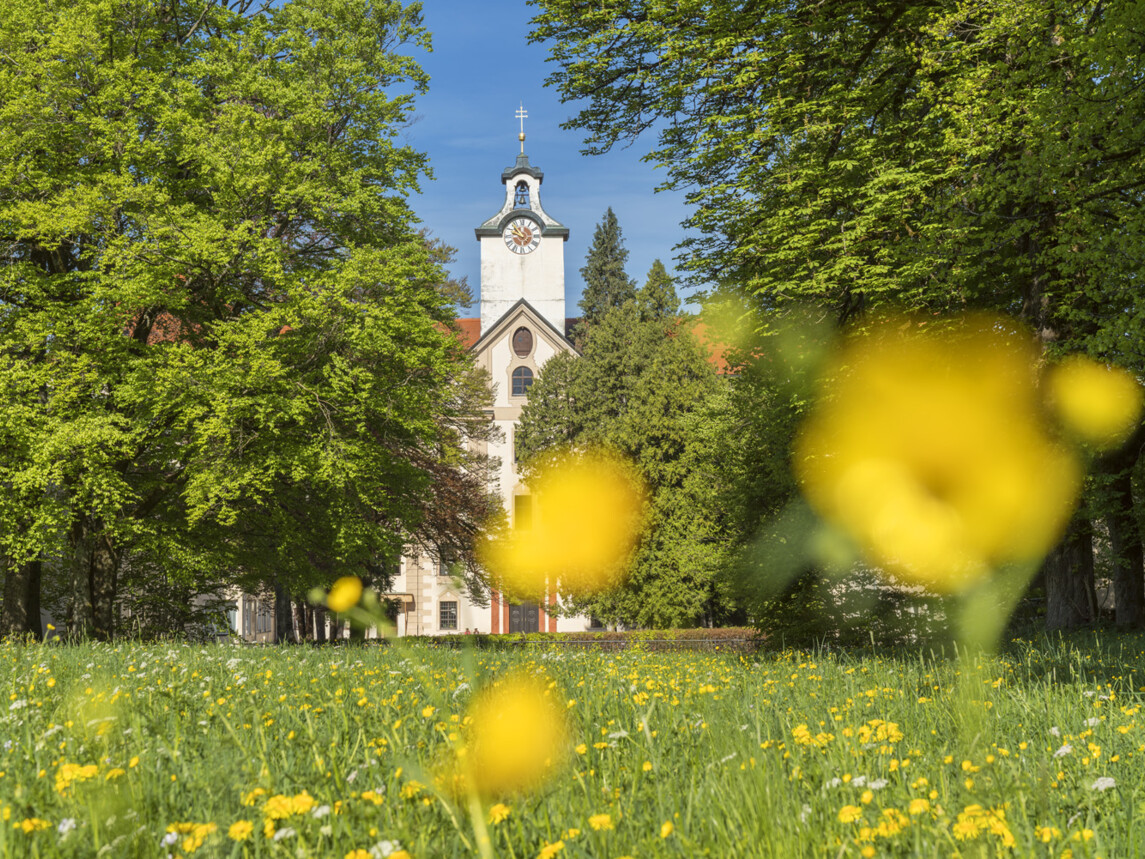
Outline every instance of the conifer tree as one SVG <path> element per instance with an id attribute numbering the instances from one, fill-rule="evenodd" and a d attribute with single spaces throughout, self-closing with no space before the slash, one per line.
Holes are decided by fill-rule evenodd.
<path id="1" fill-rule="evenodd" d="M 660 259 L 656 259 L 649 270 L 646 281 L 638 295 L 639 304 L 643 317 L 655 319 L 675 318 L 680 313 L 680 304 L 672 277 L 668 273 Z"/>
<path id="2" fill-rule="evenodd" d="M 608 309 L 621 306 L 624 302 L 636 297 L 636 284 L 624 271 L 629 253 L 624 246 L 621 230 L 613 210 L 609 207 L 595 230 L 592 244 L 586 257 L 586 263 L 579 271 L 586 285 L 579 305 L 582 311 L 582 326 L 587 329 L 598 323 Z"/>

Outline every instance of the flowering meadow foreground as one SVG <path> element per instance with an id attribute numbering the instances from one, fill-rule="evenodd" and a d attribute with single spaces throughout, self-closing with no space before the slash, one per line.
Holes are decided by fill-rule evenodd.
<path id="1" fill-rule="evenodd" d="M 285 649 L 178 645 L 0 646 L 0 682 L 6 694 L 0 731 L 0 856 L 25 856 L 445 857 L 475 855 L 482 828 L 489 834 L 487 853 L 499 857 L 808 856 L 1135 856 L 1145 843 L 1145 662 L 1145 639 L 1120 637 L 1108 644 L 1011 642 L 1006 656 L 966 664 L 938 658 L 785 651 L 750 657 L 717 653 L 580 652 L 533 647 L 501 652 L 422 647 Z M 527 793 L 477 799 L 452 793 L 441 768 L 486 714 L 471 704 L 495 677 L 536 675 L 568 719 L 564 755 L 556 751 L 549 779 Z"/>

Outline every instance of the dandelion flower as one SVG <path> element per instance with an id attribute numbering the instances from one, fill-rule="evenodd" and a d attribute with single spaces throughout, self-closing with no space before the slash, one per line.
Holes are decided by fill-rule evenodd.
<path id="1" fill-rule="evenodd" d="M 1125 440 L 1134 429 L 1141 415 L 1143 396 L 1141 386 L 1131 374 L 1121 368 L 1105 365 L 1081 356 L 1072 356 L 1053 368 L 1048 377 L 1050 401 L 1063 424 L 1070 430 L 1099 449 L 1107 449 L 1115 447 Z"/>
<path id="2" fill-rule="evenodd" d="M 473 787 L 483 796 L 496 796 L 534 789 L 550 777 L 563 762 L 568 746 L 569 738 L 563 708 L 547 682 L 539 678 L 518 674 L 497 683 L 476 696 L 468 711 L 468 735 L 461 759 L 465 764 Z"/>
<path id="3" fill-rule="evenodd" d="M 595 831 L 610 830 L 614 829 L 614 824 L 611 815 L 607 813 L 601 813 L 589 817 L 589 825 Z"/>
<path id="4" fill-rule="evenodd" d="M 518 523 L 513 535 L 490 541 L 482 547 L 482 560 L 506 592 L 524 596 L 537 595 L 559 580 L 563 592 L 588 595 L 616 586 L 641 530 L 645 495 L 643 485 L 631 465 L 600 452 L 559 455 L 538 470 L 536 478 L 530 481 L 535 501 L 534 514 L 527 528 Z"/>
<path id="5" fill-rule="evenodd" d="M 242 841 L 248 839 L 251 835 L 253 831 L 253 823 L 248 820 L 238 820 L 229 827 L 227 835 L 231 840 L 238 841 Z"/>
<path id="6" fill-rule="evenodd" d="M 489 810 L 489 817 L 488 822 L 492 825 L 496 825 L 501 823 L 509 817 L 511 813 L 511 807 L 501 803 L 495 803 Z"/>
<path id="7" fill-rule="evenodd" d="M 363 589 L 361 580 L 356 576 L 347 576 L 338 579 L 331 588 L 326 599 L 327 605 L 330 610 L 339 613 L 347 611 L 358 603 L 361 598 Z"/>
<path id="8" fill-rule="evenodd" d="M 961 328 L 910 334 L 903 331 L 909 324 L 886 325 L 874 335 L 854 340 L 842 351 L 827 378 L 831 382 L 800 432 L 795 448 L 795 468 L 808 501 L 824 518 L 850 535 L 873 563 L 901 580 L 951 594 L 970 588 L 1003 563 L 1036 561 L 1052 548 L 1067 524 L 1080 488 L 1081 472 L 1076 458 L 1049 438 L 1040 422 L 1032 342 L 997 318 L 971 318 Z"/>

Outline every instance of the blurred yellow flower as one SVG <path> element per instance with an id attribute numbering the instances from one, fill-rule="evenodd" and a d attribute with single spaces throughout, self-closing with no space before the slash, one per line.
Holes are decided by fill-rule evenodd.
<path id="1" fill-rule="evenodd" d="M 601 813 L 589 817 L 589 825 L 595 831 L 610 830 L 614 829 L 614 824 L 611 815 L 607 813 Z"/>
<path id="2" fill-rule="evenodd" d="M 630 465 L 601 451 L 560 454 L 540 467 L 531 483 L 535 507 L 528 523 L 518 522 L 513 534 L 489 540 L 482 548 L 482 561 L 507 593 L 524 596 L 541 594 L 559 582 L 562 592 L 589 595 L 619 584 L 625 565 L 641 531 L 645 494 L 643 483 Z"/>
<path id="3" fill-rule="evenodd" d="M 674 824 L 670 821 L 665 821 L 660 828 L 660 836 L 662 839 L 670 837 L 674 831 Z"/>
<path id="4" fill-rule="evenodd" d="M 241 841 L 249 838 L 253 830 L 253 823 L 248 820 L 239 820 L 232 824 L 229 828 L 227 833 L 229 838 L 235 841 Z"/>
<path id="5" fill-rule="evenodd" d="M 492 825 L 496 825 L 507 819 L 511 813 L 511 807 L 501 803 L 495 803 L 489 810 L 489 815 L 488 822 Z"/>
<path id="6" fill-rule="evenodd" d="M 327 596 L 326 602 L 329 609 L 335 612 L 344 612 L 356 605 L 362 596 L 363 589 L 361 581 L 357 576 L 347 576 L 338 579 L 331 588 Z"/>
<path id="7" fill-rule="evenodd" d="M 551 859 L 563 850 L 565 845 L 563 841 L 558 841 L 544 846 L 538 854 L 537 859 Z"/>
<path id="8" fill-rule="evenodd" d="M 859 807 L 852 805 L 844 805 L 840 810 L 838 814 L 838 818 L 841 823 L 851 823 L 857 820 L 862 816 L 862 812 Z"/>
<path id="9" fill-rule="evenodd" d="M 569 737 L 563 706 L 547 681 L 535 676 L 516 674 L 490 686 L 476 696 L 468 710 L 468 736 L 459 758 L 464 764 L 472 787 L 482 796 L 497 796 L 536 789 L 563 764 L 568 751 Z"/>
<path id="10" fill-rule="evenodd" d="M 1048 377 L 1050 403 L 1064 425 L 1082 439 L 1100 449 L 1113 448 L 1125 441 L 1135 428 L 1141 415 L 1143 400 L 1142 388 L 1134 376 L 1120 368 L 1099 363 L 1082 356 L 1072 356 L 1053 368 Z"/>
<path id="11" fill-rule="evenodd" d="M 1067 523 L 1080 489 L 1081 469 L 1075 458 L 1049 438 L 1040 422 L 1035 379 L 1035 353 L 1031 339 L 995 317 L 971 317 L 961 327 L 906 333 L 914 324 L 900 320 L 845 346 L 826 378 L 828 386 L 803 427 L 795 446 L 795 468 L 809 502 L 824 518 L 849 534 L 874 564 L 908 583 L 925 585 L 939 592 L 957 592 L 973 585 L 1003 563 L 1037 560 L 1052 548 Z"/>

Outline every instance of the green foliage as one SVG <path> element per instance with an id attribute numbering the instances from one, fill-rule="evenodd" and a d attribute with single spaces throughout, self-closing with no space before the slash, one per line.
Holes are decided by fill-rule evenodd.
<path id="1" fill-rule="evenodd" d="M 710 400 L 720 394 L 721 382 L 690 329 L 694 321 L 675 317 L 674 287 L 661 266 L 652 268 L 647 286 L 638 296 L 602 313 L 591 329 L 581 358 L 559 357 L 546 364 L 532 389 L 516 436 L 518 453 L 526 461 L 558 446 L 603 446 L 622 454 L 636 465 L 650 489 L 647 530 L 632 561 L 626 585 L 610 593 L 572 601 L 575 610 L 590 613 L 602 621 L 633 626 L 687 626 L 722 620 L 729 608 L 717 577 L 721 554 L 721 502 L 708 447 L 702 441 L 706 425 L 703 414 Z"/>
<path id="2" fill-rule="evenodd" d="M 621 230 L 615 215 L 610 206 L 594 232 L 593 240 L 586 258 L 585 266 L 580 270 L 585 286 L 579 306 L 582 312 L 582 325 L 587 328 L 595 325 L 609 309 L 621 306 L 624 302 L 636 297 L 636 284 L 624 271 L 629 251 L 624 247 Z"/>
<path id="3" fill-rule="evenodd" d="M 988 306 L 1018 311 L 1048 337 L 1093 335 L 1092 348 L 1115 356 L 1125 348 L 1115 335 L 1129 322 L 1138 331 L 1142 306 L 1137 287 L 1145 243 L 1139 180 L 1145 157 L 1145 128 L 1124 118 L 1141 114 L 1143 64 L 1141 10 L 1137 4 L 1015 2 L 987 9 L 969 0 L 883 5 L 850 1 L 793 7 L 779 2 L 745 6 L 725 0 L 674 5 L 620 0 L 589 8 L 577 0 L 539 0 L 533 39 L 546 42 L 559 67 L 550 79 L 566 100 L 586 100 L 569 125 L 584 130 L 591 153 L 652 133 L 658 141 L 649 158 L 668 169 L 667 187 L 686 189 L 698 237 L 685 245 L 685 262 L 699 277 L 754 296 L 759 308 L 785 307 L 792 299 L 811 300 L 844 320 L 864 307 L 885 303 L 931 310 Z"/>
<path id="4" fill-rule="evenodd" d="M 394 139 L 428 78 L 399 47 L 427 43 L 417 6 L 344 0 L 276 4 L 145 4 L 85 0 L 78 6 L 7 3 L 0 18 L 0 255 L 0 351 L 6 366 L 0 394 L 0 484 L 13 489 L 0 500 L 0 544 L 15 561 L 44 554 L 71 566 L 79 627 L 88 606 L 102 635 L 118 560 L 133 547 L 173 561 L 192 555 L 294 588 L 400 551 L 429 506 L 431 463 L 465 464 L 459 427 L 473 403 L 466 356 L 448 329 L 452 297 L 439 290 L 441 248 L 416 232 L 406 199 L 425 170 L 424 158 Z"/>

